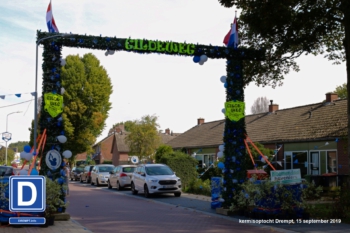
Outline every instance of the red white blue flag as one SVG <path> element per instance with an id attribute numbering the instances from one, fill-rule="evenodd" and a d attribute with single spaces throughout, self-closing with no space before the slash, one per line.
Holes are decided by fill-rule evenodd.
<path id="1" fill-rule="evenodd" d="M 237 48 L 238 42 L 239 44 L 238 29 L 238 25 L 236 16 L 235 16 L 233 24 L 231 24 L 231 28 L 230 30 L 225 37 L 223 41 L 224 44 L 228 47 L 232 47 Z"/>
<path id="2" fill-rule="evenodd" d="M 46 19 L 48 30 L 49 32 L 54 33 L 56 32 L 57 33 L 59 32 L 54 19 L 52 11 L 51 0 L 50 1 L 47 11 L 46 15 Z"/>

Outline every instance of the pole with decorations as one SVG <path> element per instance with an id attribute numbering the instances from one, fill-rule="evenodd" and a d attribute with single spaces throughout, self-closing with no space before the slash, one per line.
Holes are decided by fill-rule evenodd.
<path id="1" fill-rule="evenodd" d="M 233 197 L 235 193 L 240 191 L 240 186 L 238 185 L 245 181 L 247 169 L 246 164 L 247 156 L 244 141 L 246 133 L 245 120 L 244 86 L 242 69 L 243 64 L 242 59 L 227 59 L 227 64 L 226 68 L 227 76 L 221 77 L 221 81 L 223 82 L 226 89 L 226 97 L 225 108 L 222 110 L 225 115 L 225 126 L 223 138 L 223 151 L 220 157 L 224 157 L 224 164 L 220 164 L 223 170 L 223 194 L 222 192 L 223 206 L 227 208 L 232 204 L 236 205 L 236 201 Z M 237 17 L 235 13 L 234 22 L 231 24 L 231 28 L 222 42 L 228 47 L 233 47 L 236 51 L 239 42 Z M 242 56 L 245 51 L 241 51 Z"/>

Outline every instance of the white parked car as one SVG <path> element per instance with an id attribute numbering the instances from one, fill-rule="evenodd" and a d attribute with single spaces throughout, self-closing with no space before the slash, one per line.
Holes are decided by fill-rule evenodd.
<path id="1" fill-rule="evenodd" d="M 131 178 L 133 173 L 137 166 L 135 165 L 119 165 L 114 168 L 113 171 L 110 172 L 110 176 L 107 182 L 108 182 L 108 187 L 109 189 L 114 188 L 118 188 L 116 189 L 121 190 L 126 187 L 130 187 L 131 185 Z"/>
<path id="2" fill-rule="evenodd" d="M 136 195 L 139 192 L 143 192 L 146 198 L 150 197 L 151 194 L 162 193 L 173 193 L 177 197 L 181 197 L 181 182 L 180 178 L 176 176 L 174 172 L 166 165 L 162 164 L 142 164 L 137 167 L 133 174 L 131 182 L 131 186 L 132 194 Z"/>
<path id="3" fill-rule="evenodd" d="M 97 184 L 96 185 L 96 186 L 105 185 L 107 185 L 107 182 L 109 178 L 110 174 L 109 172 L 113 170 L 115 166 L 110 164 L 98 164 L 100 165 L 95 165 L 91 172 L 91 185 Z"/>

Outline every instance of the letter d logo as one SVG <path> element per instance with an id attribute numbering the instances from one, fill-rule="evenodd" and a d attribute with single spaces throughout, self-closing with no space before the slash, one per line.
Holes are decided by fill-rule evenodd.
<path id="1" fill-rule="evenodd" d="M 34 184 L 30 182 L 18 182 L 18 205 L 21 206 L 29 206 L 33 205 L 37 197 L 37 192 L 36 188 Z M 32 193 L 31 198 L 29 201 L 24 201 L 23 198 L 24 197 L 23 192 L 23 187 L 26 186 L 30 188 Z"/>
<path id="2" fill-rule="evenodd" d="M 9 179 L 9 207 L 10 211 L 17 212 L 44 212 L 46 207 L 46 180 L 44 176 L 11 176 Z"/>

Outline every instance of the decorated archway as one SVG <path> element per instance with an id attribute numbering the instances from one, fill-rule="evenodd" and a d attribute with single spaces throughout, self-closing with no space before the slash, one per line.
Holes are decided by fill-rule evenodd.
<path id="1" fill-rule="evenodd" d="M 226 76 L 222 77 L 221 81 L 225 82 L 226 94 L 225 108 L 222 110 L 226 117 L 225 124 L 225 129 L 223 133 L 223 140 L 224 144 L 223 149 L 224 160 L 223 175 L 223 185 L 224 189 L 222 195 L 224 202 L 224 206 L 230 206 L 232 202 L 232 196 L 234 192 L 246 178 L 246 164 L 247 156 L 244 141 L 246 133 L 244 111 L 245 107 L 244 102 L 244 86 L 242 68 L 242 60 L 255 60 L 259 61 L 264 59 L 264 51 L 245 48 L 231 48 L 227 47 L 174 42 L 142 39 L 122 38 L 94 36 L 80 35 L 71 35 L 67 36 L 63 34 L 42 32 L 37 31 L 37 40 L 44 46 L 43 57 L 43 91 L 42 96 L 48 96 L 42 103 L 39 123 L 40 129 L 46 129 L 46 133 L 47 137 L 41 160 L 46 162 L 46 157 L 49 151 L 56 150 L 62 155 L 64 151 L 64 144 L 59 143 L 56 136 L 64 135 L 64 132 L 61 115 L 60 104 L 64 90 L 61 85 L 60 71 L 61 69 L 61 53 L 62 47 L 67 47 L 84 48 L 102 50 L 112 53 L 120 51 L 127 51 L 142 54 L 156 53 L 161 54 L 172 55 L 189 56 L 193 57 L 193 61 L 203 63 L 207 59 L 227 59 L 226 72 Z M 60 169 L 52 170 L 45 163 L 41 163 L 41 167 L 40 174 L 50 176 L 54 179 L 65 180 Z M 50 38 L 46 38 L 55 35 L 58 37 Z"/>

